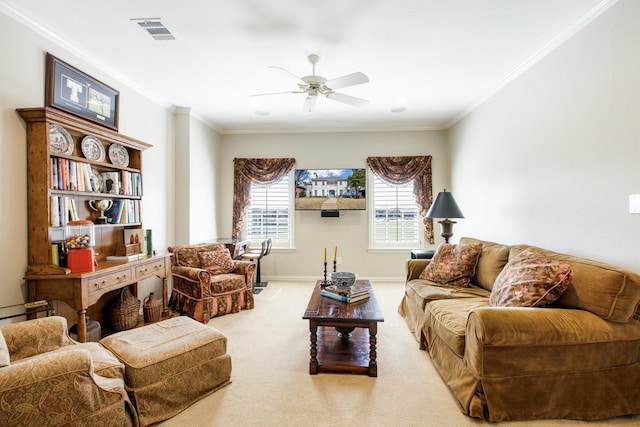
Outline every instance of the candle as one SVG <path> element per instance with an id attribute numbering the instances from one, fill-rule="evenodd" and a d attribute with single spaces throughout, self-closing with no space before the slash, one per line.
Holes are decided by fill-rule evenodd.
<path id="1" fill-rule="evenodd" d="M 337 261 L 337 255 L 338 247 L 336 244 L 334 252 L 334 261 Z"/>
<path id="2" fill-rule="evenodd" d="M 324 251 L 324 263 L 328 262 L 327 261 L 327 250 L 325 246 Z"/>

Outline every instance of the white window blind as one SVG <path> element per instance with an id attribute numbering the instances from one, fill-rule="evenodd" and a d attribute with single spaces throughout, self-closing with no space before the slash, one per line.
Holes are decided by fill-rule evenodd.
<path id="1" fill-rule="evenodd" d="M 413 183 L 398 185 L 388 184 L 372 173 L 374 186 L 372 217 L 370 222 L 372 226 L 371 235 L 374 248 L 397 247 L 415 247 L 420 241 L 420 221 L 418 208 L 413 191 Z"/>
<path id="2" fill-rule="evenodd" d="M 289 247 L 291 239 L 291 192 L 289 174 L 278 182 L 268 186 L 251 185 L 250 198 L 245 224 L 247 237 L 250 241 L 252 247 L 259 247 L 264 239 L 271 238 L 273 247 Z"/>

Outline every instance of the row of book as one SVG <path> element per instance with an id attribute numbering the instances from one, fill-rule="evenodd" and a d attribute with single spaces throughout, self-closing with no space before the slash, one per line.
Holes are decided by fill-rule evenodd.
<path id="1" fill-rule="evenodd" d="M 136 196 L 142 196 L 143 191 L 142 176 L 140 173 L 127 171 L 111 171 L 100 173 L 92 169 L 90 164 L 57 157 L 51 157 L 51 172 L 52 188 L 58 190 L 65 190 L 85 192 L 98 192 L 103 193 Z"/>
<path id="2" fill-rule="evenodd" d="M 111 224 L 132 224 L 141 222 L 141 201 L 136 199 L 114 199 L 112 207 L 104 212 L 107 218 L 107 222 Z M 76 221 L 80 219 L 75 198 L 66 196 L 50 196 L 50 226 L 57 227 L 65 226 L 68 221 Z"/>
<path id="3" fill-rule="evenodd" d="M 370 292 L 366 289 L 358 288 L 354 286 L 346 290 L 340 289 L 334 285 L 330 285 L 320 290 L 321 295 L 338 301 L 349 303 L 353 303 L 364 300 L 370 297 Z"/>
<path id="4" fill-rule="evenodd" d="M 101 175 L 104 187 L 103 193 L 137 196 L 142 196 L 142 174 L 123 170 L 121 171 L 115 171 L 103 172 Z"/>
<path id="5" fill-rule="evenodd" d="M 50 226 L 56 227 L 65 226 L 68 221 L 75 221 L 79 219 L 76 202 L 73 198 L 62 196 L 50 196 Z"/>
<path id="6" fill-rule="evenodd" d="M 51 246 L 51 252 L 52 264 L 63 267 L 67 267 L 66 253 L 67 253 L 64 239 L 59 241 L 52 241 Z"/>
<path id="7" fill-rule="evenodd" d="M 111 208 L 104 212 L 107 219 L 107 223 L 114 224 L 118 224 L 137 223 L 141 222 L 141 204 L 140 200 L 134 199 L 115 199 Z"/>

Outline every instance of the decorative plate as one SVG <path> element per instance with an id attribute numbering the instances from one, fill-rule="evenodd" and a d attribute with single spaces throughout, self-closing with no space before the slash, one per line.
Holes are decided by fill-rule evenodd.
<path id="1" fill-rule="evenodd" d="M 121 167 L 127 167 L 129 163 L 129 156 L 126 148 L 119 144 L 114 143 L 109 146 L 109 158 L 112 164 Z"/>
<path id="2" fill-rule="evenodd" d="M 95 192 L 103 193 L 104 191 L 104 184 L 102 176 L 100 172 L 99 172 L 95 169 L 91 169 L 91 174 L 90 179 L 94 193 Z"/>
<path id="3" fill-rule="evenodd" d="M 102 162 L 105 158 L 105 149 L 100 140 L 93 136 L 85 136 L 82 140 L 81 145 L 81 149 L 84 157 L 90 160 Z"/>
<path id="4" fill-rule="evenodd" d="M 50 139 L 50 152 L 55 153 L 69 155 L 73 154 L 74 147 L 74 143 L 73 139 L 67 130 L 63 127 L 57 124 L 51 124 L 49 129 L 50 131 L 49 137 Z"/>

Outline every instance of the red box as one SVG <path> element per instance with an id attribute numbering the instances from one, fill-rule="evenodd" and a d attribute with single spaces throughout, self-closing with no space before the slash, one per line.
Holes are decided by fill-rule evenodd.
<path id="1" fill-rule="evenodd" d="M 85 249 L 74 249 L 68 250 L 67 257 L 67 266 L 71 271 L 73 273 L 89 272 L 93 272 L 95 267 L 94 258 L 94 253 L 92 248 L 87 248 Z"/>

